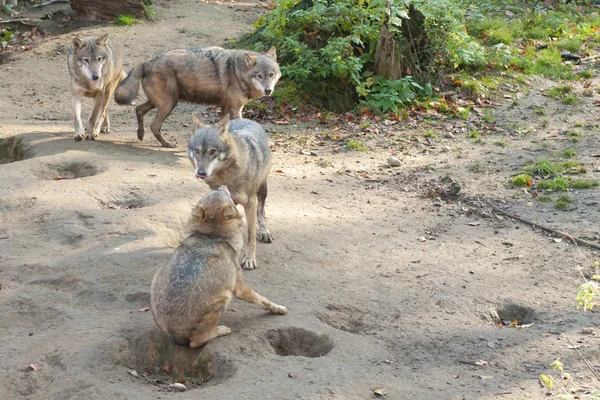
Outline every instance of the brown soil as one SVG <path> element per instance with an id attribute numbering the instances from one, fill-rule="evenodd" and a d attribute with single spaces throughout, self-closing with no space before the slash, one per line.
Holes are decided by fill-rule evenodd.
<path id="1" fill-rule="evenodd" d="M 271 316 L 255 306 L 234 300 L 222 319 L 233 334 L 213 340 L 204 349 L 193 351 L 172 345 L 158 334 L 148 308 L 150 283 L 155 271 L 168 261 L 179 242 L 192 206 L 208 189 L 196 179 L 185 152 L 192 110 L 212 121 L 217 113 L 202 106 L 180 104 L 166 122 L 163 130 L 179 144 L 176 149 L 163 149 L 149 132 L 144 142 L 137 141 L 134 108 L 110 105 L 113 132 L 92 141 L 74 142 L 66 54 L 73 33 L 49 39 L 0 68 L 0 138 L 22 137 L 18 158 L 10 159 L 14 145 L 0 163 L 0 391 L 5 399 L 157 399 L 161 398 L 252 399 L 375 399 L 375 387 L 389 399 L 546 399 L 538 374 L 552 372 L 548 365 L 559 356 L 582 389 L 600 386 L 561 333 L 566 334 L 595 368 L 600 369 L 598 313 L 576 311 L 574 297 L 582 278 L 576 267 L 599 259 L 598 254 L 491 212 L 482 198 L 491 198 L 522 216 L 598 243 L 600 236 L 599 188 L 570 192 L 574 200 L 564 212 L 506 184 L 531 158 L 550 157 L 570 146 L 587 169 L 586 177 L 599 179 L 598 117 L 593 98 L 582 96 L 582 83 L 574 83 L 580 104 L 568 106 L 543 94 L 555 83 L 537 78 L 526 89 L 504 88 L 514 99 L 494 110 L 499 130 L 475 144 L 467 135 L 473 121 L 448 121 L 426 127 L 401 123 L 385 127 L 396 136 L 387 136 L 357 125 L 348 133 L 369 146 L 369 152 L 341 151 L 331 127 L 268 125 L 275 153 L 266 213 L 276 242 L 257 246 L 258 270 L 246 272 L 246 281 L 260 293 L 290 309 L 287 317 Z M 160 20 L 128 27 L 102 26 L 76 32 L 88 35 L 106 32 L 123 47 L 127 69 L 164 48 L 218 45 L 251 29 L 263 2 L 165 1 L 154 4 Z M 188 378 L 189 393 L 173 395 L 172 379 L 162 368 Z M 521 328 L 497 326 L 506 318 L 533 325 Z M 402 167 L 389 168 L 386 160 L 392 155 L 401 159 Z M 571 142 L 565 131 L 579 131 L 579 142 Z M 435 138 L 424 137 L 425 130 L 434 130 Z M 591 86 L 597 98 L 598 79 Z M 582 328 L 597 328 L 583 335 Z"/>

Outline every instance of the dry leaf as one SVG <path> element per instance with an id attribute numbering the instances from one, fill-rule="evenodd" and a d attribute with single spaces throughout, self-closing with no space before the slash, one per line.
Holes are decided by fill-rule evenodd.
<path id="1" fill-rule="evenodd" d="M 41 368 L 39 364 L 29 364 L 29 367 L 34 371 L 39 371 Z"/>
<path id="2" fill-rule="evenodd" d="M 138 310 L 140 312 L 145 312 L 149 311 L 149 307 L 145 307 Z"/>
<path id="3" fill-rule="evenodd" d="M 128 370 L 128 373 L 133 376 L 137 378 L 139 378 L 139 376 L 137 372 L 138 371 L 132 370 Z"/>
<path id="4" fill-rule="evenodd" d="M 170 374 L 171 372 L 171 366 L 167 365 L 164 365 L 162 368 L 162 369 L 165 373 Z"/>
<path id="5" fill-rule="evenodd" d="M 283 170 L 279 169 L 275 170 L 276 173 L 283 173 Z"/>
<path id="6" fill-rule="evenodd" d="M 554 242 L 558 243 L 562 242 L 562 238 L 553 238 Z"/>
<path id="7" fill-rule="evenodd" d="M 380 387 L 377 387 L 373 389 L 373 392 L 376 396 L 381 397 L 385 396 L 387 393 L 384 389 Z"/>
<path id="8" fill-rule="evenodd" d="M 472 363 L 475 365 L 482 366 L 488 365 L 488 361 L 479 360 Z"/>
<path id="9" fill-rule="evenodd" d="M 479 376 L 480 379 L 484 380 L 489 379 L 493 379 L 493 377 L 491 376 Z"/>
<path id="10" fill-rule="evenodd" d="M 418 241 L 425 242 L 428 240 L 424 237 L 422 236 L 418 239 L 420 240 Z"/>
<path id="11" fill-rule="evenodd" d="M 478 226 L 481 224 L 477 222 L 471 222 L 469 223 L 468 224 L 468 225 L 473 226 Z"/>

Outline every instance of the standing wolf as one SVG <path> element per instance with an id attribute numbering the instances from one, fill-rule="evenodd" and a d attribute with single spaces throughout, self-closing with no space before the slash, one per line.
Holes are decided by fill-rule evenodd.
<path id="1" fill-rule="evenodd" d="M 243 280 L 242 271 L 239 267 L 239 259 L 245 245 L 246 227 L 246 220 L 243 207 L 235 205 L 227 188 L 223 186 L 204 196 L 195 207 L 187 226 L 187 237 L 177 248 L 168 265 L 163 266 L 156 272 L 151 285 L 151 308 L 156 323 L 176 344 L 188 345 L 193 348 L 201 346 L 215 337 L 227 335 L 231 332 L 229 328 L 218 323 L 232 296 L 245 301 L 259 305 L 273 314 L 286 315 L 288 311 L 286 307 L 274 303 L 252 290 Z"/>
<path id="2" fill-rule="evenodd" d="M 252 99 L 270 95 L 281 75 L 276 59 L 276 50 L 273 46 L 266 54 L 242 50 L 228 50 L 218 47 L 179 49 L 162 52 L 134 68 L 116 90 L 115 99 L 118 104 L 130 104 L 138 96 L 140 81 L 148 100 L 135 108 L 138 125 L 138 140 L 144 140 L 144 114 L 157 107 L 157 113 L 150 125 L 151 130 L 163 147 L 176 147 L 162 137 L 161 126 L 180 100 L 193 103 L 214 104 L 221 106 L 221 116 L 229 115 L 232 119 L 239 119 L 244 105 Z"/>
<path id="3" fill-rule="evenodd" d="M 196 177 L 206 182 L 212 190 L 222 185 L 227 186 L 235 203 L 244 206 L 248 224 L 248 233 L 246 253 L 242 261 L 242 268 L 247 269 L 256 269 L 256 259 L 255 255 L 257 234 L 257 216 L 259 225 L 258 240 L 269 243 L 273 241 L 273 237 L 266 226 L 264 208 L 267 192 L 267 179 L 271 165 L 271 152 L 268 144 L 266 131 L 257 123 L 246 119 L 239 119 L 229 122 L 229 114 L 225 116 L 217 125 L 212 126 L 203 124 L 196 116 L 192 114 L 195 132 L 190 139 L 188 146 L 188 154 L 196 169 Z"/>
<path id="4" fill-rule="evenodd" d="M 71 78 L 72 100 L 72 109 L 74 117 L 74 140 L 79 141 L 84 140 L 84 131 L 81 119 L 81 102 L 82 96 L 94 98 L 93 109 L 87 124 L 87 132 L 85 138 L 93 140 L 98 136 L 99 132 L 108 133 L 110 126 L 108 114 L 108 103 L 116 87 L 126 76 L 124 71 L 120 53 L 108 40 L 108 33 L 101 36 L 81 39 L 77 37 L 73 39 L 71 48 L 68 55 L 68 67 Z"/>

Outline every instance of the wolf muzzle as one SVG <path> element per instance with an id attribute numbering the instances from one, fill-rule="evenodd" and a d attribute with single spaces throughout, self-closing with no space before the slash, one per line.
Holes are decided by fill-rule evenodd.
<path id="1" fill-rule="evenodd" d="M 203 169 L 198 169 L 196 172 L 196 176 L 198 179 L 205 180 L 207 178 L 207 174 L 205 170 Z"/>
<path id="2" fill-rule="evenodd" d="M 269 96 L 272 92 L 272 89 L 264 89 L 264 91 L 265 95 Z"/>

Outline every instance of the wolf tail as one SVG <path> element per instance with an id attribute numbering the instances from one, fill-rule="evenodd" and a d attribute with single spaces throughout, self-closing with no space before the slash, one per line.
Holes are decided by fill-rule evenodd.
<path id="1" fill-rule="evenodd" d="M 115 91 L 114 98 L 117 103 L 123 105 L 128 105 L 132 103 L 137 97 L 139 92 L 140 85 L 140 81 L 143 77 L 144 73 L 144 63 L 140 64 L 130 71 L 126 78 L 118 85 Z"/>

